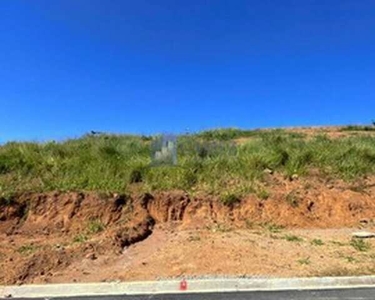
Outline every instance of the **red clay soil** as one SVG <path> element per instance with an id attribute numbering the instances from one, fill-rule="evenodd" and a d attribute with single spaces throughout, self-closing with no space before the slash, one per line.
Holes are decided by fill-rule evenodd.
<path id="1" fill-rule="evenodd" d="M 164 192 L 129 196 L 121 195 L 106 196 L 96 193 L 79 193 L 73 192 L 65 193 L 53 192 L 42 194 L 22 194 L 11 203 L 0 204 L 0 237 L 2 241 L 0 248 L 0 284 L 6 284 L 42 282 L 50 282 L 54 275 L 65 270 L 72 269 L 86 258 L 94 261 L 99 257 L 109 257 L 113 259 L 122 255 L 124 249 L 143 241 L 152 235 L 156 226 L 167 226 L 173 231 L 200 230 L 220 224 L 241 230 L 249 228 L 249 224 L 276 224 L 290 229 L 303 228 L 340 228 L 357 226 L 362 223 L 371 223 L 375 218 L 375 207 L 373 181 L 367 180 L 359 192 L 340 181 L 328 183 L 314 179 L 301 179 L 293 181 L 286 180 L 270 175 L 268 186 L 271 192 L 269 199 L 265 200 L 258 199 L 255 195 L 250 195 L 239 203 L 229 206 L 222 205 L 215 197 L 203 196 L 192 197 L 182 191 Z M 133 277 L 125 276 L 126 280 Z M 94 227 L 99 223 L 99 228 Z"/>

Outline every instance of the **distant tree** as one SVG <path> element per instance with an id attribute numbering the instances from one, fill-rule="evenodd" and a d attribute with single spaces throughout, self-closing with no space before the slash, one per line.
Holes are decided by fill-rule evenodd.
<path id="1" fill-rule="evenodd" d="M 372 120 L 372 126 L 374 126 L 375 128 L 375 120 Z"/>

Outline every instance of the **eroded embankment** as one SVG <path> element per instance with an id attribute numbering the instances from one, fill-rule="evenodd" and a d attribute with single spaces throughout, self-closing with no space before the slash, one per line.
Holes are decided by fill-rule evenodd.
<path id="1" fill-rule="evenodd" d="M 104 196 L 97 193 L 61 193 L 55 192 L 40 194 L 30 193 L 20 195 L 9 203 L 2 202 L 0 206 L 0 234 L 9 245 L 0 247 L 0 282 L 8 284 L 30 282 L 37 278 L 52 276 L 54 272 L 65 269 L 75 261 L 88 257 L 93 258 L 105 254 L 119 255 L 123 248 L 143 240 L 151 235 L 155 224 L 168 223 L 174 224 L 180 228 L 198 229 L 207 227 L 213 224 L 222 224 L 237 228 L 246 228 L 250 225 L 271 223 L 293 228 L 326 228 L 355 226 L 362 222 L 371 222 L 375 217 L 375 202 L 370 193 L 361 193 L 348 190 L 341 190 L 329 188 L 321 189 L 298 189 L 290 188 L 273 193 L 269 199 L 261 200 L 252 194 L 240 202 L 229 206 L 223 205 L 214 197 L 191 197 L 186 193 L 178 191 L 129 196 L 121 195 Z"/>
<path id="2" fill-rule="evenodd" d="M 268 200 L 261 200 L 252 195 L 233 205 L 224 205 L 214 197 L 197 197 L 193 198 L 181 191 L 156 193 L 155 195 L 145 194 L 133 196 L 121 195 L 105 196 L 95 193 L 67 193 L 23 194 L 10 203 L 0 205 L 0 232 L 9 235 L 29 235 L 70 234 L 82 232 L 90 221 L 98 220 L 105 226 L 106 230 L 115 233 L 112 238 L 121 246 L 133 243 L 121 237 L 120 231 L 136 232 L 138 227 L 146 231 L 151 230 L 155 223 L 177 222 L 181 226 L 193 228 L 208 225 L 212 223 L 225 223 L 237 227 L 244 227 L 248 222 L 259 223 L 266 223 L 270 222 L 287 227 L 307 228 L 311 227 L 326 228 L 352 226 L 357 224 L 363 219 L 372 219 L 375 215 L 375 201 L 371 195 L 346 190 L 340 192 L 327 189 L 327 191 L 313 192 L 293 190 L 287 194 L 276 194 Z"/>

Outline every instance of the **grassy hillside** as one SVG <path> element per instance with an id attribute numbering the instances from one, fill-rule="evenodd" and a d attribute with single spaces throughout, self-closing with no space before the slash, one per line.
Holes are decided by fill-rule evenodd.
<path id="1" fill-rule="evenodd" d="M 151 167 L 150 148 L 152 137 L 120 135 L 86 135 L 81 138 L 58 143 L 54 142 L 42 143 L 9 143 L 0 147 L 0 194 L 5 198 L 16 192 L 28 191 L 69 190 L 92 190 L 118 192 L 126 192 L 131 185 L 147 191 L 158 190 L 181 189 L 189 191 L 202 191 L 220 195 L 224 201 L 230 201 L 247 193 L 256 191 L 256 183 L 261 182 L 266 168 L 290 177 L 295 174 L 306 177 L 311 168 L 320 170 L 323 176 L 332 176 L 349 180 L 355 179 L 364 175 L 375 173 L 375 139 L 370 136 L 352 136 L 335 139 L 322 135 L 307 138 L 301 134 L 281 130 L 261 131 L 243 131 L 235 129 L 221 129 L 203 132 L 195 135 L 187 135 L 178 137 L 178 165 Z M 234 141 L 239 138 L 246 139 L 239 144 Z"/>

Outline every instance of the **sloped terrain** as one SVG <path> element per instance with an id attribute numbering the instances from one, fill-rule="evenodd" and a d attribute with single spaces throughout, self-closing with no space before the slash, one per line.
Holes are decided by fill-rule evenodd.
<path id="1" fill-rule="evenodd" d="M 128 250 L 147 260 L 151 250 L 147 248 L 159 245 L 172 237 L 187 239 L 174 245 L 175 249 L 165 246 L 165 251 L 180 253 L 184 248 L 186 252 L 199 250 L 188 249 L 186 244 L 199 245 L 205 249 L 212 239 L 218 239 L 222 235 L 231 246 L 231 255 L 244 255 L 243 240 L 237 242 L 236 231 L 243 235 L 258 236 L 257 241 L 262 243 L 259 235 L 265 234 L 265 240 L 269 240 L 268 232 L 284 230 L 291 231 L 304 229 L 304 235 L 309 236 L 309 231 L 324 234 L 323 228 L 332 233 L 332 229 L 364 227 L 371 228 L 375 219 L 374 187 L 370 179 L 363 191 L 359 192 L 349 189 L 345 182 L 337 182 L 325 184 L 313 179 L 284 180 L 275 175 L 268 175 L 268 184 L 274 187 L 268 199 L 261 199 L 251 195 L 231 205 L 225 205 L 216 198 L 207 196 L 191 196 L 184 191 L 162 192 L 153 194 L 123 195 L 103 195 L 96 193 L 66 193 L 52 192 L 43 194 L 37 193 L 23 194 L 11 203 L 1 205 L 0 230 L 2 241 L 0 249 L 1 265 L 0 281 L 7 284 L 14 283 L 82 280 L 83 274 L 73 270 L 87 260 L 94 263 L 97 259 L 108 261 L 103 268 L 111 266 L 121 270 L 117 264 L 122 261 Z M 213 257 L 218 256 L 216 263 L 221 264 L 220 256 L 225 256 L 226 250 L 213 247 L 214 256 L 208 254 L 196 257 L 197 253 L 185 253 L 186 260 L 179 263 L 178 270 L 182 270 L 191 263 L 189 257 L 195 257 L 195 263 L 199 262 L 199 267 L 212 262 Z M 122 275 L 122 279 L 148 279 L 180 275 L 168 268 L 161 268 L 160 272 L 151 276 L 141 263 L 143 271 L 138 274 L 134 269 L 129 273 Z M 208 268 L 197 267 L 190 275 L 216 274 L 215 267 L 210 273 Z M 229 269 L 223 272 L 240 275 L 238 269 Z M 263 273 L 260 264 L 258 271 L 253 270 L 254 274 Z M 272 256 L 268 249 L 264 254 L 272 260 Z M 155 230 L 161 241 L 152 236 Z M 273 251 L 286 252 L 276 247 Z M 108 278 L 99 278 L 103 280 L 113 278 L 107 274 Z M 251 247 L 246 250 L 251 255 Z M 137 259 L 133 264 L 140 264 Z M 227 266 L 234 265 L 228 261 Z M 228 238 L 229 233 L 234 239 Z M 218 255 L 217 251 L 224 251 Z M 71 271 L 72 278 L 68 278 Z"/>
<path id="2" fill-rule="evenodd" d="M 150 138 L 129 136 L 87 136 L 81 139 L 57 143 L 36 144 L 28 143 L 11 143 L 0 147 L 0 284 L 86 281 L 141 280 L 180 276 L 224 275 L 243 276 L 306 276 L 362 274 L 375 274 L 375 245 L 373 240 L 352 240 L 351 233 L 359 229 L 375 230 L 375 156 L 374 127 L 297 128 L 285 130 L 242 131 L 231 129 L 204 132 L 194 136 L 181 136 L 178 149 L 179 161 L 177 166 L 152 166 L 149 155 Z"/>

